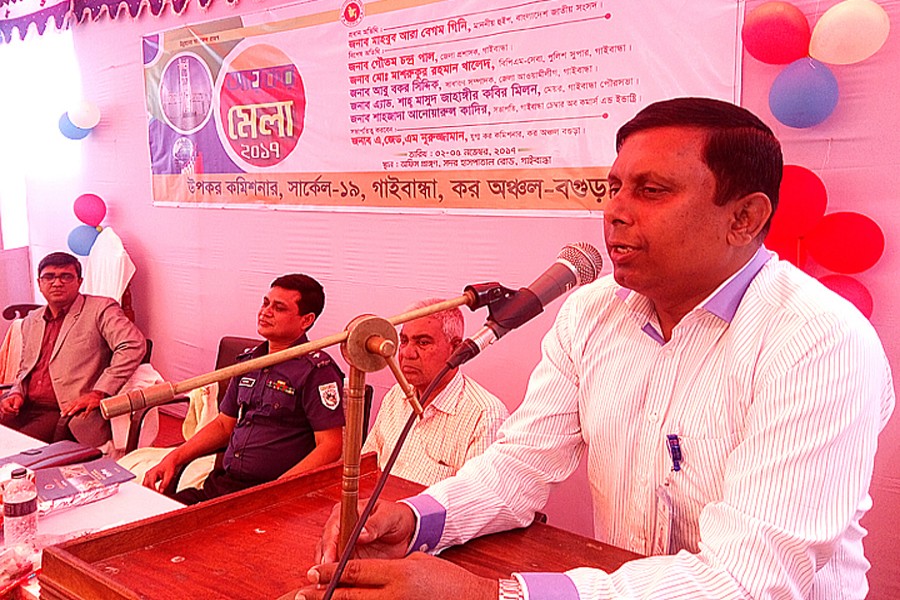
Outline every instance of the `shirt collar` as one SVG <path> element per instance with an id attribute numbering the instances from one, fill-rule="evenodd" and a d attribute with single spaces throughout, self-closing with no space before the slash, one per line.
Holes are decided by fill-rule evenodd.
<path id="1" fill-rule="evenodd" d="M 703 308 L 712 314 L 729 323 L 731 322 L 743 297 L 753 280 L 772 255 L 764 246 L 760 246 L 756 253 L 746 265 L 726 281 L 702 304 Z"/>
<path id="2" fill-rule="evenodd" d="M 252 358 L 257 358 L 268 354 L 269 342 L 266 340 L 254 348 L 249 352 L 241 356 L 248 356 Z M 292 343 L 291 348 L 308 342 L 308 338 L 305 332 L 303 335 Z"/>
<path id="3" fill-rule="evenodd" d="M 716 316 L 726 323 L 731 322 L 743 297 L 754 279 L 773 254 L 761 245 L 754 256 L 740 269 L 719 286 L 699 307 Z M 649 336 L 661 344 L 666 343 L 653 324 L 656 318 L 652 303 L 648 298 L 629 289 L 622 287 L 615 292 L 616 297 L 623 301 L 635 312 L 635 316 L 641 320 L 641 328 Z"/>
<path id="4" fill-rule="evenodd" d="M 58 320 L 63 320 L 67 315 L 74 303 L 74 301 L 66 307 L 60 309 L 55 319 L 48 305 L 42 314 L 43 318 L 47 323 Z"/>

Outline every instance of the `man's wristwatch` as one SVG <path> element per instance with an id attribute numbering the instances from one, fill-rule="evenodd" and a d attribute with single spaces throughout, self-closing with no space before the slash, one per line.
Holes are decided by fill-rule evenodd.
<path id="1" fill-rule="evenodd" d="M 517 579 L 514 578 L 510 579 L 499 579 L 499 585 L 498 600 L 524 600 L 524 594 L 521 585 Z"/>

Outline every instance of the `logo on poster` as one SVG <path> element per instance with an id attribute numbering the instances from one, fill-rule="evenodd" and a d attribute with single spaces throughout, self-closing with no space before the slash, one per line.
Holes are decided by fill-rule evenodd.
<path id="1" fill-rule="evenodd" d="M 220 132 L 235 159 L 253 167 L 271 167 L 280 163 L 293 151 L 303 130 L 306 102 L 302 78 L 296 66 L 284 52 L 270 45 L 260 44 L 249 47 L 231 61 L 221 80 L 219 111 Z"/>
<path id="2" fill-rule="evenodd" d="M 207 121 L 211 113 L 212 101 L 212 77 L 208 65 L 192 53 L 178 53 L 172 57 L 163 70 L 158 89 L 158 95 L 160 106 L 164 119 L 173 129 L 182 134 L 190 134 L 200 130 Z"/>
<path id="3" fill-rule="evenodd" d="M 362 2 L 355 0 L 346 0 L 343 4 L 341 10 L 341 20 L 344 25 L 350 27 L 355 27 L 361 22 L 364 16 L 364 11 Z"/>

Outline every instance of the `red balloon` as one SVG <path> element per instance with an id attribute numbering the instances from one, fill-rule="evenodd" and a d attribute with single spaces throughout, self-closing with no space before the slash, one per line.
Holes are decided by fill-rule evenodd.
<path id="1" fill-rule="evenodd" d="M 779 202 L 773 218 L 769 234 L 774 239 L 794 239 L 808 234 L 825 214 L 827 202 L 827 194 L 825 186 L 816 174 L 802 166 L 794 165 L 785 165 L 779 195 Z"/>
<path id="2" fill-rule="evenodd" d="M 848 274 L 857 273 L 872 267 L 880 258 L 884 250 L 885 240 L 884 235 L 878 224 L 865 215 L 852 212 L 839 212 L 825 215 L 804 240 L 809 253 L 820 265 L 834 272 Z"/>
<path id="3" fill-rule="evenodd" d="M 75 201 L 74 206 L 74 211 L 77 218 L 82 222 L 93 227 L 97 227 L 106 215 L 106 206 L 103 200 L 99 196 L 89 193 L 80 195 Z"/>
<path id="4" fill-rule="evenodd" d="M 845 275 L 829 275 L 819 278 L 820 282 L 852 303 L 867 318 L 871 318 L 873 307 L 873 300 L 871 295 L 865 286 L 853 278 Z"/>
<path id="5" fill-rule="evenodd" d="M 744 46 L 753 57 L 767 64 L 787 64 L 808 55 L 809 44 L 811 35 L 807 19 L 798 8 L 787 2 L 774 1 L 762 4 L 747 14 L 741 32 Z"/>

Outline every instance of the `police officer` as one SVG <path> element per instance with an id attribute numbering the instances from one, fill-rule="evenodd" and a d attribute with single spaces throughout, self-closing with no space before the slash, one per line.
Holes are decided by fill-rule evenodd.
<path id="1" fill-rule="evenodd" d="M 166 490 L 179 468 L 197 457 L 228 447 L 200 489 L 188 488 L 176 494 L 174 498 L 186 504 L 192 504 L 283 477 L 291 476 L 337 460 L 341 452 L 344 418 L 340 403 L 343 374 L 327 353 L 319 351 L 233 378 L 221 403 L 218 416 L 144 475 L 144 485 L 159 490 Z M 241 358 L 254 358 L 306 342 L 306 333 L 324 308 L 324 291 L 318 282 L 304 274 L 288 274 L 275 279 L 263 300 L 258 315 L 257 331 L 267 341 Z"/>

